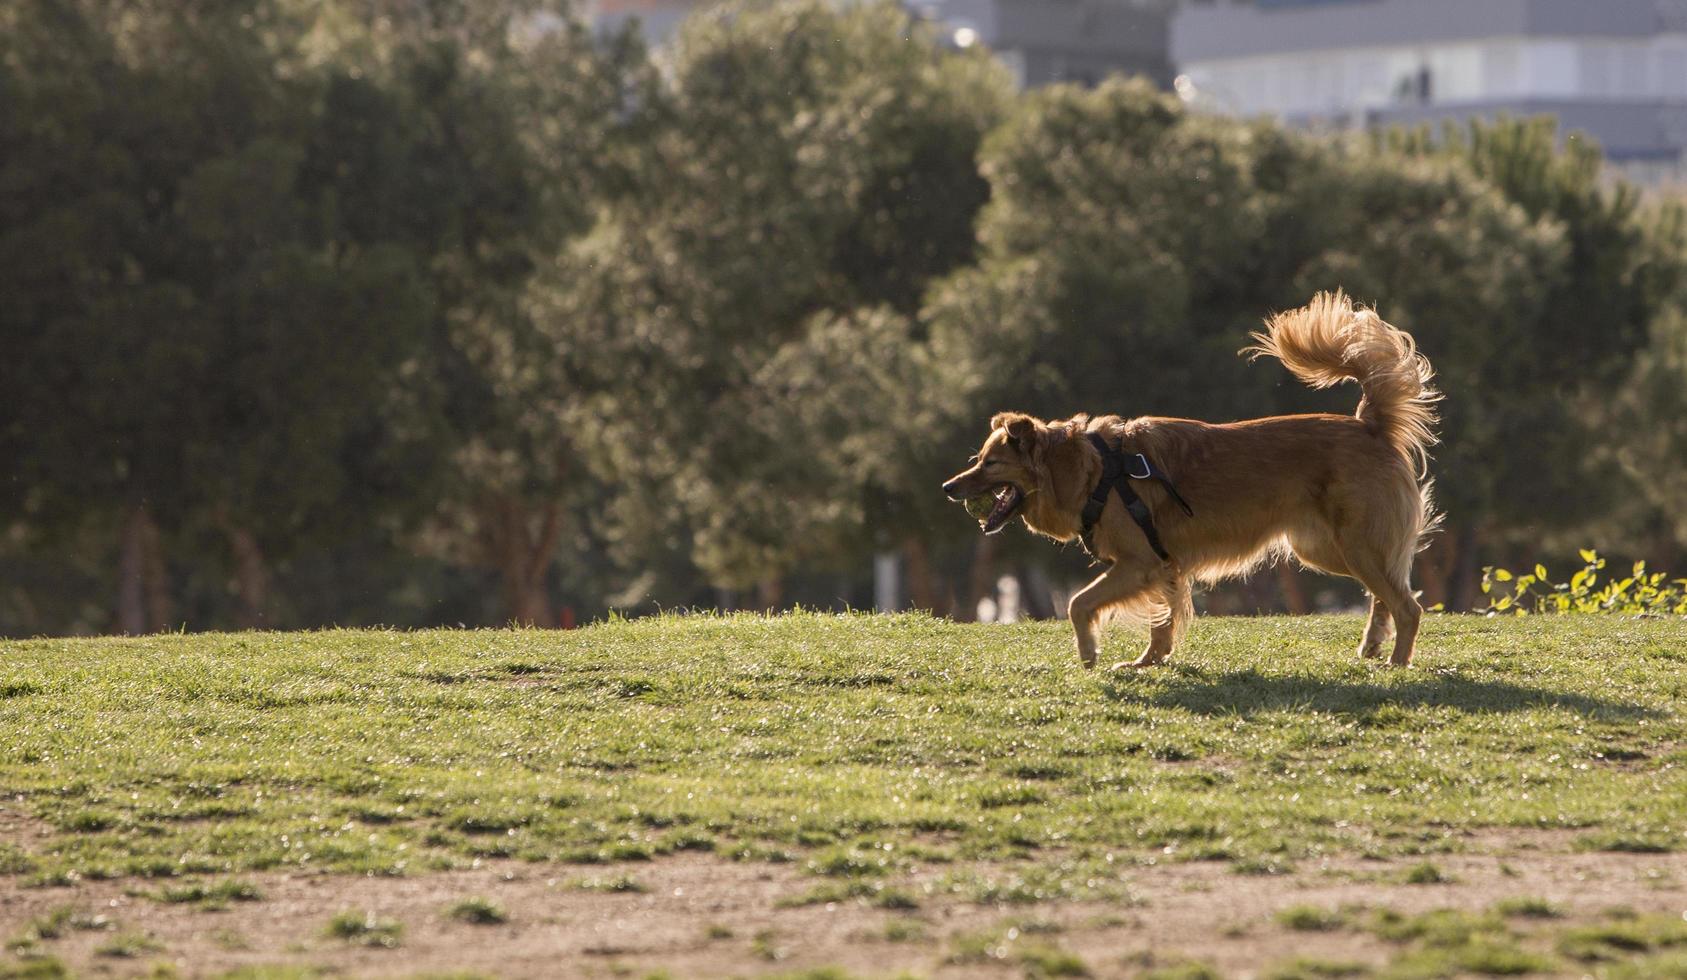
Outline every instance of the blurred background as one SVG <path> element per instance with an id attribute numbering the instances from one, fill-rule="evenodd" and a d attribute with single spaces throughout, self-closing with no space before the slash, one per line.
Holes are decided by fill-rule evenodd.
<path id="1" fill-rule="evenodd" d="M 1416 577 L 1428 603 L 1470 609 L 1486 564 L 1572 563 L 1581 547 L 1687 570 L 1687 242 L 1679 200 L 1687 169 L 1687 4 L 1666 0 L 943 0 L 907 3 L 464 0 L 7 0 L 0 26 L 0 635 L 365 625 L 570 625 L 667 608 L 920 608 L 963 619 L 1055 616 L 1090 573 L 1084 555 L 1014 530 L 989 539 L 936 489 L 982 441 L 991 412 L 1165 414 L 1220 420 L 1299 410 L 1353 411 L 1358 391 L 1308 392 L 1279 367 L 1235 356 L 1264 315 L 1339 285 L 1418 337 L 1448 395 L 1434 473 L 1447 526 L 1422 555 Z M 1307 611 L 1355 606 L 1358 587 L 1282 565 L 1204 595 L 1208 612 Z"/>

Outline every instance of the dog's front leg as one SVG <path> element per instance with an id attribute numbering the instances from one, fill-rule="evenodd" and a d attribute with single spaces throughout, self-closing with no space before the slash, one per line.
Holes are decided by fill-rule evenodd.
<path id="1" fill-rule="evenodd" d="M 1149 586 L 1151 577 L 1148 570 L 1139 565 L 1116 562 L 1113 566 L 1072 597 L 1067 610 L 1075 631 L 1078 654 L 1083 665 L 1086 669 L 1095 667 L 1099 648 L 1098 621 L 1099 613 L 1108 607 L 1125 601 Z"/>

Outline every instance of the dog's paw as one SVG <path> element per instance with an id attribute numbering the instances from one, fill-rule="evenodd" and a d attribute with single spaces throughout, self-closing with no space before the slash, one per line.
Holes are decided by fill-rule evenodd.
<path id="1" fill-rule="evenodd" d="M 1361 645 L 1358 650 L 1358 656 L 1363 659 L 1380 660 L 1384 658 L 1388 652 L 1384 644 L 1374 644 L 1372 645 Z"/>

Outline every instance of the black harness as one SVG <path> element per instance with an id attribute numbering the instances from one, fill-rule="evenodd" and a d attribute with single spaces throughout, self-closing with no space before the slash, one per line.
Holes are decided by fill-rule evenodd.
<path id="1" fill-rule="evenodd" d="M 1117 492 L 1131 517 L 1143 532 L 1150 546 L 1163 563 L 1171 558 L 1160 539 L 1149 508 L 1130 486 L 1130 480 L 1156 479 L 1188 516 L 1193 516 L 1193 511 L 1163 472 L 1156 469 L 1144 454 L 1138 453 L 1128 457 L 1120 450 L 1109 447 L 1104 439 L 1095 432 L 1087 435 L 1101 457 L 1102 475 L 1083 509 L 1081 539 L 1086 550 L 1094 557 L 1093 532 L 1107 503 L 1109 492 Z"/>

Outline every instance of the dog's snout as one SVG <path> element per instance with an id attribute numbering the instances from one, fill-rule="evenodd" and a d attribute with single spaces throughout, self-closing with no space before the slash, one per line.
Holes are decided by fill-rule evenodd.
<path id="1" fill-rule="evenodd" d="M 946 496 L 952 500 L 959 499 L 957 495 L 957 491 L 960 480 L 961 479 L 957 477 L 946 482 L 942 485 L 942 489 Z"/>

